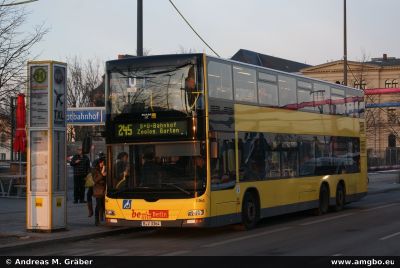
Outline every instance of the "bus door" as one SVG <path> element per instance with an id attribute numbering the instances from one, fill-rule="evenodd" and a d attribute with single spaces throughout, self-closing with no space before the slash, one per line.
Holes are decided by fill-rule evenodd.
<path id="1" fill-rule="evenodd" d="M 221 137 L 210 142 L 210 167 L 211 189 L 211 215 L 214 220 L 214 224 L 219 225 L 233 223 L 237 217 L 238 209 L 238 205 L 236 199 L 236 192 L 235 188 L 236 184 L 235 146 L 233 140 L 224 139 L 224 137 Z"/>

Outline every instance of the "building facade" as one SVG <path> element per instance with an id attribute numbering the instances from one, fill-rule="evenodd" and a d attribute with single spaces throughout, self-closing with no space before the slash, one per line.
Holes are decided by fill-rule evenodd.
<path id="1" fill-rule="evenodd" d="M 383 58 L 373 58 L 369 61 L 360 62 L 348 61 L 348 86 L 363 89 L 365 90 L 366 111 L 365 114 L 367 130 L 367 146 L 371 165 L 389 165 L 400 164 L 400 87 L 399 83 L 400 79 L 400 59 L 392 57 L 383 54 Z M 339 83 L 343 84 L 343 60 L 341 60 L 304 68 L 300 71 L 303 75 L 335 83 Z"/>

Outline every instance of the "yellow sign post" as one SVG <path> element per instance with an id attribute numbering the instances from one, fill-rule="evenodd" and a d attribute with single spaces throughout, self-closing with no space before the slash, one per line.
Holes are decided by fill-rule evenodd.
<path id="1" fill-rule="evenodd" d="M 34 231 L 43 231 L 48 232 L 66 228 L 66 125 L 65 121 L 66 107 L 66 81 L 67 67 L 65 63 L 50 61 L 32 61 L 28 63 L 28 98 L 27 121 L 28 125 L 27 192 L 27 230 Z"/>

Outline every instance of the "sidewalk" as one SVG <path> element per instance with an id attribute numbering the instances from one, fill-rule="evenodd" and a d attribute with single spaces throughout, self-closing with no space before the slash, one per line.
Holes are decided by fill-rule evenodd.
<path id="1" fill-rule="evenodd" d="M 101 236 L 106 234 L 119 233 L 127 230 L 129 228 L 115 227 L 107 227 L 103 225 L 97 226 L 94 225 L 94 216 L 89 218 L 88 215 L 87 204 L 73 204 L 72 201 L 68 201 L 67 212 L 67 227 L 65 231 L 59 231 L 48 233 L 26 232 L 26 199 L 22 198 L 18 199 L 14 198 L 0 198 L 0 255 L 3 250 L 25 246 L 32 245 L 36 246 L 43 243 L 49 244 L 50 243 L 70 241 Z"/>
<path id="2" fill-rule="evenodd" d="M 385 171 L 370 173 L 369 174 L 368 194 L 375 194 L 398 190 L 400 189 L 400 170 L 392 170 L 390 171 Z"/>
<path id="3" fill-rule="evenodd" d="M 35 233 L 26 231 L 26 199 L 6 198 L 0 198 L 0 256 L 3 250 L 10 249 L 14 249 L 19 247 L 36 246 L 43 244 L 71 241 L 86 239 L 102 236 L 109 234 L 126 232 L 133 229 L 118 227 L 95 226 L 93 217 L 87 217 L 87 209 L 86 204 L 73 204 L 71 198 L 69 198 L 67 210 L 67 230 L 50 233 Z M 400 171 L 392 171 L 394 172 L 374 173 L 369 174 L 368 195 L 400 190 L 399 177 Z M 72 194 L 69 191 L 68 196 Z"/>

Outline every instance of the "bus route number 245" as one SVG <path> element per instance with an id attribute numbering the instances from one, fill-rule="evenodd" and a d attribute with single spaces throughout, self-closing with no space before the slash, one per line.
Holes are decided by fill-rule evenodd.
<path id="1" fill-rule="evenodd" d="M 133 125 L 131 124 L 119 124 L 118 127 L 118 132 L 117 132 L 119 137 L 125 137 L 132 136 L 133 134 Z"/>

